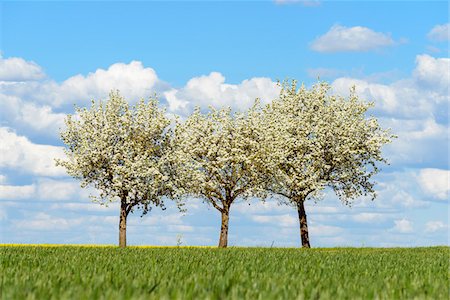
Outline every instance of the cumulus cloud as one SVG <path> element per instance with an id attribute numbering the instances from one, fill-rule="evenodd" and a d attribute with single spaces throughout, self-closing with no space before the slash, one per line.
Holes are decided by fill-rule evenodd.
<path id="1" fill-rule="evenodd" d="M 92 99 L 103 98 L 108 95 L 111 90 L 119 90 L 124 95 L 134 100 L 138 99 L 146 95 L 149 95 L 154 92 L 154 88 L 158 81 L 157 73 L 151 68 L 145 68 L 141 62 L 137 61 L 133 61 L 128 64 L 122 63 L 117 63 L 110 66 L 107 70 L 101 69 L 96 70 L 94 73 L 90 73 L 86 76 L 78 75 L 72 77 L 63 82 L 59 88 L 58 94 L 63 102 L 78 102 L 82 99 L 89 101 Z"/>
<path id="2" fill-rule="evenodd" d="M 333 90 L 339 94 L 348 94 L 350 87 L 354 85 L 356 87 L 358 94 L 359 94 L 366 99 L 371 100 L 375 100 L 377 104 L 377 108 L 389 113 L 396 112 L 399 105 L 398 100 L 395 93 L 395 89 L 387 85 L 371 83 L 364 80 L 344 77 L 335 80 L 332 84 Z"/>
<path id="3" fill-rule="evenodd" d="M 12 185 L 0 185 L 0 199 L 12 200 L 19 199 L 29 199 L 35 195 L 36 189 L 35 185 L 14 186 Z"/>
<path id="4" fill-rule="evenodd" d="M 380 213 L 364 212 L 362 213 L 358 213 L 354 215 L 353 215 L 352 219 L 357 222 L 362 223 L 368 223 L 381 222 L 385 220 L 387 216 L 386 216 L 385 212 L 384 214 Z"/>
<path id="5" fill-rule="evenodd" d="M 416 58 L 416 67 L 413 74 L 416 83 L 420 84 L 422 87 L 443 93 L 448 93 L 449 84 L 450 80 L 450 58 L 435 58 L 431 56 L 427 55 L 418 55 Z"/>
<path id="6" fill-rule="evenodd" d="M 194 106 L 199 106 L 204 108 L 210 105 L 217 107 L 224 106 L 229 106 L 237 110 L 245 109 L 251 106 L 256 98 L 260 98 L 263 103 L 268 103 L 279 95 L 279 86 L 269 78 L 253 78 L 243 81 L 239 84 L 231 84 L 225 83 L 225 78 L 221 73 L 215 72 L 211 72 L 210 74 L 193 78 L 189 80 L 185 86 L 179 89 L 172 89 L 164 93 L 164 97 L 167 99 L 169 110 L 183 115 L 191 111 Z"/>
<path id="7" fill-rule="evenodd" d="M 282 231 L 287 237 L 292 238 L 293 235 L 298 235 L 298 218 L 288 214 L 281 215 L 254 215 L 250 217 L 254 222 L 266 225 L 269 225 L 274 228 L 277 228 L 277 233 L 279 239 Z M 343 229 L 339 227 L 321 224 L 314 222 L 310 222 L 309 227 L 309 231 L 312 237 L 313 236 L 321 237 L 326 236 L 334 236 L 343 232 Z"/>
<path id="8" fill-rule="evenodd" d="M 103 224 L 115 225 L 117 222 L 117 217 L 107 216 L 88 216 L 73 218 L 56 217 L 44 212 L 39 212 L 28 218 L 20 220 L 16 220 L 12 221 L 13 226 L 21 230 L 44 231 L 66 231 L 84 224 L 90 224 L 95 223 L 105 225 Z"/>
<path id="9" fill-rule="evenodd" d="M 421 170 L 418 177 L 418 181 L 420 185 L 424 191 L 431 194 L 438 199 L 443 200 L 448 200 L 449 196 L 450 184 L 450 171 L 448 170 L 436 169 L 429 168 Z"/>
<path id="10" fill-rule="evenodd" d="M 45 74 L 40 66 L 33 62 L 24 60 L 23 58 L 13 57 L 5 59 L 0 56 L 0 81 L 18 81 L 16 82 L 39 80 L 45 78 Z"/>
<path id="11" fill-rule="evenodd" d="M 413 230 L 413 226 L 412 222 L 404 218 L 403 219 L 395 220 L 394 223 L 395 224 L 391 231 L 401 233 L 411 233 Z"/>
<path id="12" fill-rule="evenodd" d="M 355 84 L 358 93 L 364 98 L 375 102 L 378 110 L 381 110 L 384 115 L 388 115 L 406 117 L 410 119 L 420 117 L 430 117 L 446 111 L 450 98 L 448 94 L 448 83 L 450 79 L 449 71 L 450 65 L 450 59 L 446 58 L 435 58 L 428 55 L 418 55 L 416 58 L 416 66 L 410 78 L 399 80 L 388 85 L 369 82 L 365 80 L 345 77 L 336 79 L 332 84 L 333 88 L 337 93 L 344 94 L 348 94 L 349 88 Z"/>
<path id="13" fill-rule="evenodd" d="M 119 90 L 130 101 L 135 101 L 141 98 L 150 96 L 157 92 L 159 86 L 164 85 L 158 78 L 154 69 L 143 66 L 142 62 L 137 61 L 133 61 L 128 64 L 122 63 L 117 63 L 112 65 L 107 69 L 98 69 L 94 72 L 90 73 L 85 76 L 80 74 L 71 77 L 59 84 L 51 80 L 36 82 L 4 83 L 0 84 L 0 93 L 7 95 L 12 95 L 18 97 L 23 101 L 45 104 L 50 105 L 54 108 L 65 105 L 70 107 L 74 104 L 83 105 L 88 105 L 92 99 L 103 99 L 107 97 L 111 90 Z"/>
<path id="14" fill-rule="evenodd" d="M 313 223 L 309 226 L 309 229 L 311 236 L 334 236 L 342 233 L 343 229 L 339 227 L 335 226 L 321 225 Z"/>
<path id="15" fill-rule="evenodd" d="M 447 227 L 448 226 L 441 221 L 430 221 L 425 224 L 425 232 L 433 233 L 438 231 L 445 230 Z"/>
<path id="16" fill-rule="evenodd" d="M 149 226 L 153 227 L 156 226 L 179 225 L 183 225 L 183 215 L 177 212 L 173 213 L 165 214 L 155 214 L 148 218 L 138 218 L 130 219 L 130 222 L 129 222 L 131 226 Z"/>
<path id="17" fill-rule="evenodd" d="M 0 221 L 3 221 L 8 219 L 8 216 L 5 210 L 3 210 L 0 206 Z"/>
<path id="18" fill-rule="evenodd" d="M 106 99 L 111 90 L 119 90 L 130 102 L 134 102 L 143 97 L 146 98 L 163 89 L 165 84 L 159 80 L 153 68 L 144 67 L 140 61 L 133 61 L 128 64 L 118 63 L 112 65 L 106 69 L 99 69 L 86 75 L 75 75 L 60 83 L 48 79 L 40 80 L 42 76 L 35 76 L 33 81 L 8 82 L 0 80 L 0 102 L 2 109 L 0 113 L 3 125 L 25 130 L 25 132 L 37 132 L 49 136 L 56 137 L 64 125 L 65 111 L 72 113 L 74 104 L 82 106 L 89 106 L 91 100 Z"/>
<path id="19" fill-rule="evenodd" d="M 48 105 L 41 105 L 31 102 L 22 101 L 19 97 L 8 95 L 4 95 L 0 94 L 0 103 L 2 110 L 0 113 L 1 118 L 5 124 L 4 125 L 14 126 L 16 128 L 26 128 L 44 135 L 53 136 L 57 136 L 59 132 L 64 126 L 65 113 L 58 113 L 54 112 L 52 107 Z"/>
<path id="20" fill-rule="evenodd" d="M 384 127 L 390 127 L 399 138 L 386 148 L 392 163 L 405 163 L 424 166 L 431 163 L 433 166 L 448 163 L 446 152 L 449 134 L 448 121 L 448 107 L 450 100 L 448 89 L 450 58 L 435 58 L 428 55 L 417 55 L 416 60 L 416 66 L 409 78 L 398 80 L 390 84 L 381 84 L 359 79 L 343 77 L 333 81 L 332 86 L 335 93 L 347 95 L 350 87 L 355 85 L 357 93 L 364 99 L 375 102 L 375 108 L 371 110 L 380 120 Z"/>
<path id="21" fill-rule="evenodd" d="M 414 167 L 420 167 L 446 165 L 448 161 L 447 153 L 450 130 L 446 125 L 436 123 L 435 119 L 431 118 L 414 120 L 392 119 L 383 118 L 381 121 L 384 126 L 390 128 L 399 137 L 386 147 L 386 155 L 392 164 Z"/>
<path id="22" fill-rule="evenodd" d="M 432 40 L 433 41 L 439 41 L 437 42 L 444 41 L 448 41 L 450 38 L 450 27 L 449 23 L 444 24 L 438 25 L 437 25 L 433 27 L 427 35 L 428 39 Z"/>
<path id="23" fill-rule="evenodd" d="M 6 108 L 2 113 L 3 120 L 13 125 L 22 126 L 26 125 L 36 131 L 56 133 L 57 129 L 62 126 L 65 115 L 64 111 L 72 111 L 72 104 L 84 106 L 89 105 L 92 99 L 105 99 L 111 90 L 119 90 L 131 103 L 142 97 L 146 98 L 156 93 L 167 102 L 169 112 L 184 115 L 190 113 L 194 106 L 208 107 L 210 105 L 217 106 L 230 106 L 235 109 L 245 109 L 252 105 L 256 98 L 261 98 L 262 102 L 267 103 L 279 95 L 279 86 L 269 78 L 259 77 L 247 79 L 237 84 L 226 83 L 225 78 L 221 73 L 215 72 L 190 79 L 184 87 L 172 87 L 159 79 L 154 69 L 143 66 L 142 62 L 133 61 L 128 64 L 122 63 L 116 63 L 105 69 L 99 69 L 86 75 L 77 74 L 60 83 L 50 80 L 46 80 L 27 82 L 0 82 L 0 100 Z"/>
<path id="24" fill-rule="evenodd" d="M 37 194 L 39 199 L 46 200 L 66 200 L 80 198 L 88 199 L 88 192 L 85 190 L 80 188 L 79 183 L 72 180 L 64 180 L 44 179 L 40 179 L 37 184 Z"/>
<path id="25" fill-rule="evenodd" d="M 56 167 L 54 160 L 56 158 L 64 158 L 65 156 L 62 147 L 48 145 L 34 144 L 29 139 L 24 136 L 19 136 L 11 130 L 4 127 L 0 127 L 0 140 L 2 141 L 0 145 L 0 153 L 3 153 L 0 157 L 0 168 L 10 168 L 14 169 L 19 173 L 25 173 L 44 176 L 61 176 L 65 175 L 65 170 L 61 167 Z"/>
<path id="26" fill-rule="evenodd" d="M 50 201 L 55 200 L 76 200 L 83 199 L 89 202 L 89 192 L 95 192 L 90 189 L 82 189 L 76 181 L 69 179 L 60 179 L 58 180 L 46 178 L 38 178 L 33 184 L 27 185 L 0 185 L 0 199 L 7 200 L 14 200 L 18 199 L 35 201 L 36 200 Z"/>
<path id="27" fill-rule="evenodd" d="M 339 25 L 333 25 L 328 32 L 323 35 L 316 38 L 310 45 L 311 49 L 318 52 L 330 53 L 337 52 L 360 52 L 367 51 L 393 45 L 395 44 L 394 40 L 387 34 L 373 31 L 373 30 L 366 27 L 359 26 L 351 27 L 347 27 Z"/>
<path id="28" fill-rule="evenodd" d="M 289 206 L 281 204 L 277 201 L 272 199 L 269 199 L 265 201 L 256 200 L 251 202 L 240 202 L 235 204 L 232 211 L 236 211 L 240 213 L 252 214 L 271 213 L 287 213 L 292 212 L 293 208 Z"/>
<path id="29" fill-rule="evenodd" d="M 284 215 L 254 215 L 250 218 L 255 222 L 265 224 L 276 224 L 276 226 L 287 227 L 291 227 L 295 226 L 298 222 L 298 220 L 291 215 L 287 214 L 282 214 Z"/>
<path id="30" fill-rule="evenodd" d="M 381 215 L 376 215 L 377 214 L 382 214 L 386 216 L 386 218 L 391 218 L 394 214 L 413 209 L 422 208 L 422 209 L 430 207 L 430 203 L 424 200 L 422 196 L 421 190 L 416 181 L 417 171 L 414 169 L 404 169 L 406 170 L 392 171 L 383 171 L 374 178 L 376 182 L 375 191 L 376 189 L 377 197 L 374 201 L 367 197 L 363 197 L 355 201 L 355 205 L 353 207 L 357 209 L 363 209 L 363 211 L 355 211 L 356 214 L 363 213 L 363 215 L 356 217 L 358 220 L 352 217 L 353 220 L 362 222 L 365 219 L 375 218 Z"/>
<path id="31" fill-rule="evenodd" d="M 79 202 L 59 203 L 51 204 L 50 208 L 51 210 L 62 211 L 67 211 L 80 213 L 91 212 L 114 212 L 119 211 L 119 202 L 113 202 L 107 206 L 92 202 L 87 201 L 83 202 Z"/>

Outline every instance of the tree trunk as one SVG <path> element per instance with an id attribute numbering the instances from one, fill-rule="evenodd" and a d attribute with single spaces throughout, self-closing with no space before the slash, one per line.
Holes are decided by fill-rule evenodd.
<path id="1" fill-rule="evenodd" d="M 221 213 L 221 228 L 219 242 L 218 248 L 225 248 L 227 247 L 228 237 L 228 233 L 229 213 L 229 208 L 224 207 L 223 211 Z"/>
<path id="2" fill-rule="evenodd" d="M 307 218 L 304 205 L 304 201 L 303 199 L 299 201 L 298 200 L 297 204 L 299 220 L 300 228 L 300 234 L 302 246 L 304 248 L 310 248 L 309 236 L 308 231 Z"/>
<path id="3" fill-rule="evenodd" d="M 125 201 L 121 201 L 120 215 L 119 228 L 119 247 L 123 248 L 126 247 L 126 232 L 127 212 L 127 205 Z"/>

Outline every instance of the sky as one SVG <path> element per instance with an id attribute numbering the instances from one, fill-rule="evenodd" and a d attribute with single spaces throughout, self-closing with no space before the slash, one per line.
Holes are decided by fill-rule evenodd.
<path id="1" fill-rule="evenodd" d="M 105 99 L 111 89 L 117 89 L 132 103 L 156 94 L 169 115 L 188 116 L 196 106 L 229 106 L 237 110 L 246 110 L 258 96 L 265 104 L 276 98 L 279 90 L 275 82 L 288 78 L 311 85 L 318 79 L 329 81 L 335 94 L 346 95 L 354 84 L 360 97 L 376 104 L 370 112 L 399 138 L 382 150 L 389 162 L 375 178 L 378 197 L 373 201 L 363 198 L 355 199 L 350 207 L 342 205 L 331 191 L 326 190 L 323 199 L 317 202 L 308 201 L 306 207 L 312 247 L 401 247 L 449 245 L 449 85 L 450 81 L 449 36 L 449 7 L 446 1 L 279 1 L 252 1 L 88 2 L 22 2 L 0 1 L 0 243 L 117 244 L 119 212 L 117 202 L 105 207 L 90 201 L 89 196 L 93 189 L 84 189 L 61 168 L 55 166 L 54 159 L 64 157 L 62 143 L 59 137 L 66 115 L 74 112 L 74 105 L 85 106 L 93 99 Z M 216 245 L 219 237 L 220 213 L 199 199 L 186 198 L 187 213 L 181 214 L 170 200 L 166 200 L 167 210 L 154 209 L 143 217 L 138 211 L 129 216 L 127 235 L 129 245 Z M 269 198 L 264 203 L 257 199 L 235 203 L 231 208 L 229 245 L 295 247 L 300 245 L 299 227 L 295 209 Z"/>

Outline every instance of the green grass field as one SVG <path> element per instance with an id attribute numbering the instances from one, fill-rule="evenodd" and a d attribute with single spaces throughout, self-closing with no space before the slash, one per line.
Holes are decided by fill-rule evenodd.
<path id="1" fill-rule="evenodd" d="M 1 299 L 233 299 L 449 299 L 449 269 L 450 247 L 376 249 L 372 248 L 301 249 L 265 248 L 231 248 L 227 249 L 205 248 L 145 248 L 131 247 L 124 249 L 113 247 L 86 247 L 68 246 L 60 247 L 0 246 L 1 266 Z"/>

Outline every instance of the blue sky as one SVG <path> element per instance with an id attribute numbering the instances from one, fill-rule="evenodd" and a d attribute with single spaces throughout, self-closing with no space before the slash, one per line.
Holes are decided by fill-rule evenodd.
<path id="1" fill-rule="evenodd" d="M 442 245 L 449 243 L 449 151 L 449 32 L 447 2 L 332 1 L 190 2 L 1 2 L 0 81 L 0 243 L 117 243 L 118 207 L 114 204 L 107 208 L 89 202 L 89 191 L 81 189 L 76 181 L 66 176 L 63 170 L 53 165 L 53 158 L 61 156 L 62 144 L 57 136 L 65 115 L 73 112 L 73 105 L 87 105 L 92 98 L 103 99 L 111 89 L 119 89 L 132 102 L 156 93 L 170 114 L 187 116 L 195 106 L 228 105 L 236 109 L 246 109 L 257 96 L 267 103 L 277 95 L 276 80 L 290 77 L 310 85 L 318 76 L 332 84 L 334 93 L 346 94 L 350 85 L 355 85 L 360 96 L 376 103 L 372 112 L 385 127 L 391 127 L 400 138 L 383 150 L 390 162 L 376 178 L 378 197 L 374 202 L 358 198 L 351 208 L 344 206 L 327 190 L 323 201 L 307 204 L 312 246 L 397 246 Z M 186 245 L 215 245 L 219 239 L 219 213 L 197 199 L 186 199 L 188 211 L 184 217 L 169 203 L 167 211 L 154 210 L 141 219 L 139 213 L 130 216 L 128 238 L 131 244 L 175 245 L 179 236 Z M 263 204 L 254 199 L 250 206 L 239 202 L 231 211 L 229 244 L 248 246 L 297 246 L 300 242 L 295 210 L 270 200 Z"/>

